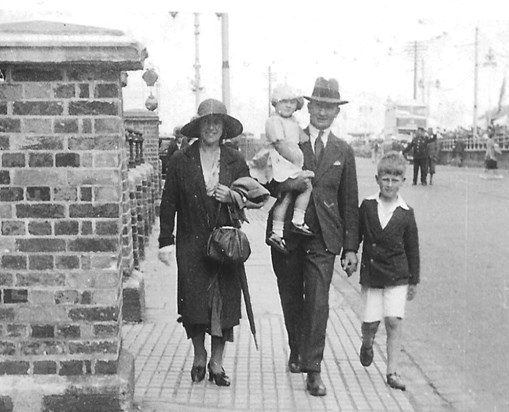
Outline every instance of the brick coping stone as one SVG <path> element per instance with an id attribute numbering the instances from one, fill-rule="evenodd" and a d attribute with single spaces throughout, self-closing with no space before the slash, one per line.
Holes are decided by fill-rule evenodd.
<path id="1" fill-rule="evenodd" d="M 39 412 L 51 410 L 53 412 L 79 412 L 92 410 L 114 412 L 130 412 L 133 408 L 134 382 L 134 358 L 132 354 L 122 349 L 120 354 L 117 374 L 111 375 L 85 375 L 77 376 L 33 375 L 28 376 L 14 375 L 8 375 L 0 376 L 0 411 L 5 412 Z"/>

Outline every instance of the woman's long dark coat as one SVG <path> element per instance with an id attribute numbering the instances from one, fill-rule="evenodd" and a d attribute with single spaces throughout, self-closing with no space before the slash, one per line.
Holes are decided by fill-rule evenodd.
<path id="1" fill-rule="evenodd" d="M 210 302 L 211 284 L 218 270 L 222 300 L 221 326 L 226 329 L 238 325 L 241 315 L 241 290 L 238 276 L 232 268 L 218 265 L 206 259 L 205 250 L 208 237 L 215 222 L 218 202 L 207 196 L 201 165 L 199 151 L 199 141 L 191 146 L 177 152 L 173 155 L 168 171 L 160 208 L 160 229 L 159 246 L 163 247 L 172 243 L 172 235 L 174 230 L 175 212 L 177 216 L 176 249 L 178 276 L 178 313 L 182 316 L 183 324 L 210 324 Z M 221 145 L 219 182 L 229 187 L 239 177 L 249 176 L 248 166 L 239 151 Z M 226 207 L 222 206 L 219 224 L 230 224 Z"/>

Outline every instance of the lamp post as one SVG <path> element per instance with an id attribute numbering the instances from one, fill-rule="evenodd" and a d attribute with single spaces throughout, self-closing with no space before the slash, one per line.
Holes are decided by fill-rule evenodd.
<path id="1" fill-rule="evenodd" d="M 229 64 L 229 20 L 228 13 L 215 13 L 221 20 L 222 42 L 222 94 L 223 102 L 226 107 L 228 112 L 230 112 L 230 87 Z"/>

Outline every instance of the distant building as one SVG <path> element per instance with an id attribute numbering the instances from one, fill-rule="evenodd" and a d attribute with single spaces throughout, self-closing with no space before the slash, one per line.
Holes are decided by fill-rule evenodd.
<path id="1" fill-rule="evenodd" d="M 401 103 L 388 100 L 386 104 L 384 134 L 386 138 L 392 137 L 397 139 L 408 140 L 412 133 L 416 131 L 418 127 L 422 127 L 426 129 L 428 126 L 428 107 L 421 103 L 417 102 Z"/>

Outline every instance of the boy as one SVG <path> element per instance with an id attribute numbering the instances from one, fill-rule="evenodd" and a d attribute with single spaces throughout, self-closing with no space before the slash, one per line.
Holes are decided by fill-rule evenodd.
<path id="1" fill-rule="evenodd" d="M 419 282 L 419 255 L 418 232 L 413 210 L 406 203 L 398 193 L 405 180 L 406 159 L 400 154 L 392 151 L 384 155 L 378 163 L 376 180 L 380 188 L 379 193 L 364 200 L 360 206 L 359 217 L 359 235 L 363 245 L 362 259 L 360 272 L 361 296 L 363 302 L 362 345 L 360 351 L 360 363 L 367 368 L 373 361 L 373 342 L 381 320 L 384 319 L 387 335 L 387 384 L 394 389 L 406 390 L 406 386 L 397 371 L 401 335 L 402 321 L 404 316 L 406 300 L 412 300 L 416 293 L 416 286 Z"/>

